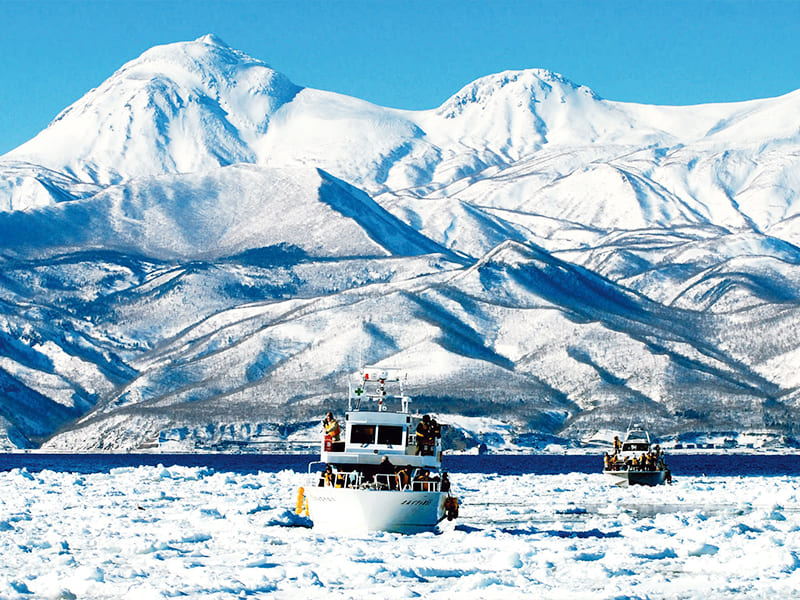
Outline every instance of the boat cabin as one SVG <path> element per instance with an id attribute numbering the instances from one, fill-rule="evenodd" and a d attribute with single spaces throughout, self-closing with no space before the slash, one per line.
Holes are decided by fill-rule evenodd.
<path id="1" fill-rule="evenodd" d="M 385 456 L 393 465 L 438 470 L 441 465 L 442 444 L 440 436 L 432 434 L 427 438 L 429 443 L 419 446 L 417 442 L 417 427 L 426 416 L 409 413 L 409 397 L 405 395 L 403 380 L 386 369 L 368 369 L 363 372 L 361 382 L 354 390 L 351 384 L 348 408 L 342 428 L 342 440 L 338 442 L 323 439 L 320 461 L 337 466 L 340 471 L 357 470 L 363 473 L 375 472 Z"/>
<path id="2" fill-rule="evenodd" d="M 622 452 L 647 452 L 650 450 L 651 442 L 648 432 L 638 426 L 634 426 L 628 430 L 622 445 Z"/>

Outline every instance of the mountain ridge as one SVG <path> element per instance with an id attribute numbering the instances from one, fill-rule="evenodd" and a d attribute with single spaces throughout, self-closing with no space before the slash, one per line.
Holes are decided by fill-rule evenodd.
<path id="1" fill-rule="evenodd" d="M 518 432 L 580 440 L 599 428 L 618 428 L 620 415 L 646 416 L 656 434 L 729 430 L 795 435 L 800 379 L 790 368 L 800 356 L 800 168 L 800 135 L 791 117 L 800 111 L 800 90 L 777 98 L 719 105 L 664 107 L 604 100 L 588 88 L 544 69 L 505 71 L 470 82 L 439 107 L 419 112 L 386 108 L 355 98 L 296 85 L 263 63 L 211 36 L 146 50 L 64 111 L 38 136 L 0 158 L 0 432 L 1 447 L 134 450 L 176 435 L 187 449 L 215 447 L 226 440 L 254 445 L 265 430 L 307 428 L 323 410 L 344 408 L 341 392 L 361 363 L 402 364 L 415 377 L 419 410 L 504 419 Z"/>

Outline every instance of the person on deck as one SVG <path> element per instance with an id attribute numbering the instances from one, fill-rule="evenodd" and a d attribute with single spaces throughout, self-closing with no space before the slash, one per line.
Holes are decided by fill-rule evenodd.
<path id="1" fill-rule="evenodd" d="M 325 435 L 330 436 L 332 441 L 336 442 L 340 441 L 341 430 L 337 420 L 333 416 L 332 412 L 328 412 L 323 422 L 324 429 L 325 431 Z"/>
<path id="2" fill-rule="evenodd" d="M 429 482 L 431 481 L 430 474 L 428 470 L 423 468 L 418 469 L 415 477 L 413 481 L 413 489 L 417 491 L 430 491 L 430 486 Z"/>
<path id="3" fill-rule="evenodd" d="M 646 469 L 649 471 L 656 471 L 656 457 L 654 452 L 648 452 L 646 459 Z"/>
<path id="4" fill-rule="evenodd" d="M 387 456 L 384 456 L 378 468 L 377 473 L 376 482 L 380 485 L 384 485 L 388 484 L 390 489 L 396 489 L 397 485 L 397 478 L 395 475 L 395 468 Z"/>
<path id="5" fill-rule="evenodd" d="M 429 426 L 429 433 L 430 433 L 429 437 L 433 445 L 436 439 L 441 437 L 441 425 L 433 418 L 431 418 Z"/>
<path id="6" fill-rule="evenodd" d="M 430 436 L 430 416 L 426 414 L 418 424 L 416 430 L 416 455 L 425 454 L 425 448 Z"/>
<path id="7" fill-rule="evenodd" d="M 334 474 L 331 465 L 327 465 L 325 470 L 322 475 L 320 479 L 319 485 L 320 487 L 325 486 L 333 486 L 334 478 Z"/>
<path id="8" fill-rule="evenodd" d="M 411 476 L 414 468 L 410 465 L 403 467 L 397 467 L 396 472 L 396 476 L 398 485 L 400 489 L 406 488 L 409 484 L 411 480 Z"/>

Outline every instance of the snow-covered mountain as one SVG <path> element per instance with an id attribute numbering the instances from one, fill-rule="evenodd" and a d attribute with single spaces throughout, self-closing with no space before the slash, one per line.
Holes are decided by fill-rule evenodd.
<path id="1" fill-rule="evenodd" d="M 431 111 L 404 111 L 294 84 L 279 72 L 212 37 L 150 49 L 64 111 L 40 135 L 0 158 L 0 425 L 7 446 L 135 449 L 159 439 L 181 440 L 186 447 L 259 439 L 280 425 L 281 436 L 305 428 L 328 406 L 340 409 L 346 381 L 363 361 L 407 367 L 419 410 L 505 420 L 516 431 L 579 439 L 598 427 L 622 428 L 631 417 L 645 417 L 660 434 L 726 430 L 796 433 L 800 347 L 800 92 L 742 103 L 681 107 L 646 106 L 605 100 L 560 75 L 541 70 L 510 71 L 480 78 Z"/>

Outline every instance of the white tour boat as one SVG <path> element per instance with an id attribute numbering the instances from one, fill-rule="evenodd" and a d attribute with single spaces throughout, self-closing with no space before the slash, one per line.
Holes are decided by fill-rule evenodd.
<path id="1" fill-rule="evenodd" d="M 306 514 L 311 520 L 315 529 L 325 532 L 359 534 L 374 531 L 409 533 L 440 530 L 457 518 L 459 500 L 450 494 L 450 483 L 446 473 L 441 470 L 442 444 L 435 421 L 427 415 L 410 414 L 408 406 L 409 400 L 404 391 L 404 382 L 397 374 L 397 369 L 365 368 L 358 387 L 350 386 L 349 403 L 345 418 L 341 441 L 335 441 L 329 434 L 323 437 L 319 461 L 310 464 L 307 484 L 298 490 L 297 512 Z M 416 435 L 421 422 L 427 423 L 430 434 L 423 437 Z"/>
<path id="2" fill-rule="evenodd" d="M 671 482 L 671 473 L 665 462 L 663 452 L 657 444 L 653 445 L 648 432 L 638 425 L 634 425 L 628 428 L 625 438 L 621 443 L 615 438 L 614 454 L 606 454 L 604 458 L 604 469 L 603 473 L 611 479 L 615 485 L 626 487 L 630 485 L 642 485 L 653 486 Z"/>

